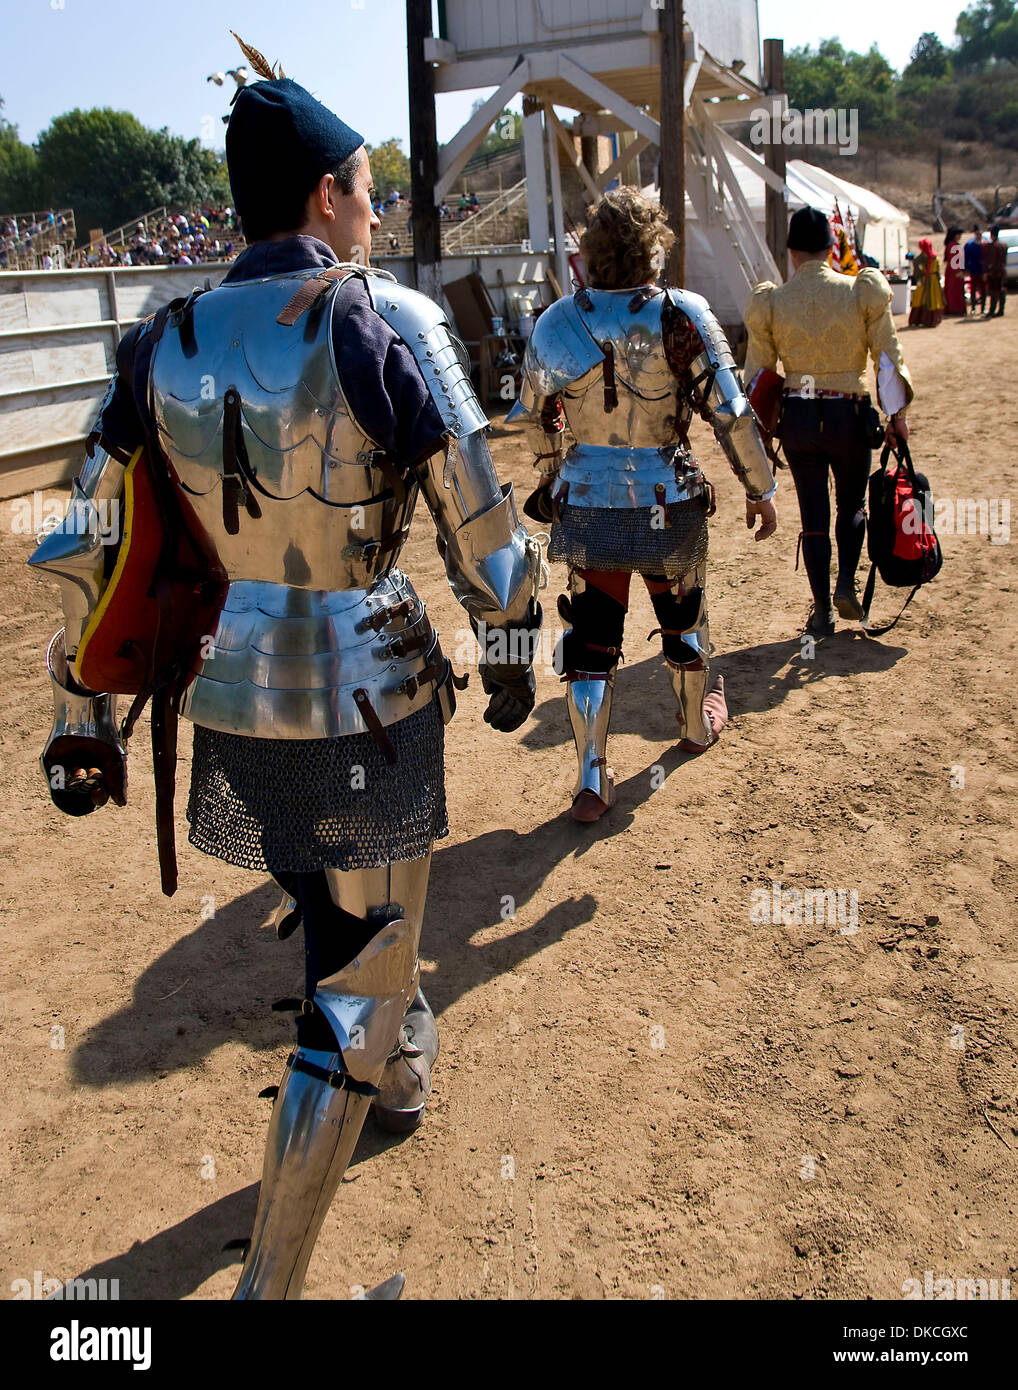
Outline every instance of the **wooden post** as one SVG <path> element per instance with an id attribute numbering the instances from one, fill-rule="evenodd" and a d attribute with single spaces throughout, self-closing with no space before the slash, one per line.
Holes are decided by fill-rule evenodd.
<path id="1" fill-rule="evenodd" d="M 787 279 L 788 254 L 787 249 L 787 206 L 782 192 L 767 184 L 765 188 L 765 224 L 767 244 L 783 278 Z M 764 88 L 770 98 L 784 94 L 785 84 L 783 39 L 764 39 L 763 44 Z M 784 144 L 780 141 L 781 127 L 777 101 L 771 100 L 770 107 L 769 138 L 764 147 L 764 165 L 785 180 L 786 174 L 786 157 Z"/>
<path id="2" fill-rule="evenodd" d="M 523 98 L 523 145 L 525 176 L 527 185 L 528 231 L 532 250 L 538 254 L 550 250 L 550 238 L 548 214 L 548 186 L 545 167 L 545 147 L 543 123 L 543 109 L 539 98 L 525 94 Z"/>
<path id="3" fill-rule="evenodd" d="M 685 57 L 683 0 L 665 0 L 658 17 L 661 40 L 660 161 L 661 206 L 676 236 L 665 267 L 664 281 L 679 288 L 685 284 L 685 102 L 684 91 Z"/>
<path id="4" fill-rule="evenodd" d="M 441 223 L 434 193 L 438 178 L 438 150 L 435 105 L 434 70 L 425 57 L 425 39 L 432 36 L 432 0 L 406 0 L 409 92 L 412 224 L 416 285 L 419 290 L 440 304 L 442 296 L 441 256 Z"/>
<path id="5" fill-rule="evenodd" d="M 589 136 L 583 134 L 580 141 L 582 162 L 595 181 L 600 171 L 599 162 L 598 135 Z"/>
<path id="6" fill-rule="evenodd" d="M 545 105 L 545 125 L 552 203 L 552 231 L 554 239 L 556 265 L 560 284 L 564 293 L 571 293 L 571 273 L 565 241 L 566 232 L 565 217 L 558 152 L 558 144 L 552 121 L 553 109 L 550 103 Z"/>

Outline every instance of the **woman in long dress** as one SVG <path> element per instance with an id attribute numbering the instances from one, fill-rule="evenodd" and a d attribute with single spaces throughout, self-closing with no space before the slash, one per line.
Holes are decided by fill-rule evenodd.
<path id="1" fill-rule="evenodd" d="M 953 316 L 962 316 L 966 315 L 964 250 L 961 239 L 963 233 L 961 228 L 951 226 L 946 233 L 944 248 L 944 286 L 945 314 Z"/>
<path id="2" fill-rule="evenodd" d="M 914 286 L 909 321 L 910 326 L 937 326 L 943 316 L 944 302 L 940 278 L 940 265 L 929 238 L 922 238 L 919 243 L 920 250 L 913 261 L 912 277 Z"/>

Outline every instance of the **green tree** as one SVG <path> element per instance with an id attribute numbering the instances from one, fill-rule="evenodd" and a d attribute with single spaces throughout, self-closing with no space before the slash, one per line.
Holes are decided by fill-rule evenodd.
<path id="1" fill-rule="evenodd" d="M 792 49 L 786 59 L 786 85 L 790 105 L 798 110 L 840 108 L 857 111 L 862 134 L 887 130 L 893 125 L 895 114 L 896 79 L 892 68 L 874 44 L 866 54 L 848 51 L 835 39 L 825 39 L 814 49 L 809 46 Z"/>
<path id="2" fill-rule="evenodd" d="M 165 128 L 157 132 L 150 132 L 151 147 L 149 168 L 157 203 L 182 206 L 192 204 L 223 206 L 232 203 L 228 174 L 225 162 L 195 139 L 187 141 L 172 135 Z"/>
<path id="3" fill-rule="evenodd" d="M 959 37 L 957 63 L 960 68 L 980 68 L 997 61 L 1018 62 L 1018 8 L 1014 0 L 980 0 L 958 16 L 955 29 Z"/>
<path id="4" fill-rule="evenodd" d="M 4 101 L 0 97 L 0 213 L 28 212 L 41 210 L 43 201 L 40 185 L 37 156 L 33 146 L 22 143 L 16 126 L 7 121 L 3 114 Z"/>
<path id="5" fill-rule="evenodd" d="M 938 79 L 947 75 L 951 65 L 950 57 L 947 49 L 935 33 L 927 31 L 921 34 L 910 54 L 910 62 L 903 72 L 903 81 L 909 77 Z"/>
<path id="6" fill-rule="evenodd" d="M 198 140 L 186 141 L 166 130 L 150 131 L 129 113 L 107 109 L 77 110 L 55 118 L 37 144 L 40 179 L 46 201 L 73 207 L 79 234 L 103 226 L 107 231 L 158 205 L 188 206 L 194 204 L 230 202 L 226 168 L 214 153 L 203 148 Z"/>
<path id="7" fill-rule="evenodd" d="M 376 146 L 364 145 L 370 161 L 373 181 L 383 199 L 395 188 L 404 193 L 409 193 L 411 177 L 409 160 L 398 138 L 393 137 Z"/>
<path id="8" fill-rule="evenodd" d="M 102 226 L 109 229 L 159 203 L 158 185 L 149 168 L 153 150 L 151 134 L 131 113 L 106 108 L 72 112 L 56 117 L 39 139 L 37 147 L 42 184 L 59 202 L 73 206 L 80 233 Z"/>

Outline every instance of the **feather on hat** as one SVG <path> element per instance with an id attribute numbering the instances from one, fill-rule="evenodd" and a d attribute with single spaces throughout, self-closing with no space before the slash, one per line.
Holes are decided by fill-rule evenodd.
<path id="1" fill-rule="evenodd" d="M 260 51 L 244 42 L 231 30 L 248 62 L 263 80 L 238 88 L 226 134 L 226 152 L 233 198 L 249 241 L 261 240 L 276 233 L 296 230 L 304 204 L 322 175 L 332 171 L 364 143 L 365 139 L 298 84 L 285 76 L 280 63 L 274 70 Z"/>

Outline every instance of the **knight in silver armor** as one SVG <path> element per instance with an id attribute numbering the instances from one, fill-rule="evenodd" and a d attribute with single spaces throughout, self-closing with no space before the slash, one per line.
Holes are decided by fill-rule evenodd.
<path id="1" fill-rule="evenodd" d="M 725 335 L 702 296 L 653 284 L 673 237 L 659 208 L 632 188 L 610 192 L 590 213 L 581 245 L 590 285 L 550 306 L 539 318 L 526 349 L 520 398 L 506 418 L 527 423 L 541 479 L 526 512 L 552 524 L 549 557 L 569 565 L 568 593 L 559 599 L 559 612 L 569 624 L 561 646 L 568 710 L 579 760 L 571 814 L 582 823 L 598 820 L 614 803 L 614 780 L 607 758 L 607 736 L 632 574 L 642 576 L 660 625 L 664 659 L 677 703 L 681 748 L 701 753 L 715 742 L 728 718 L 721 675 L 712 681 L 706 592 L 707 518 L 713 511 L 713 493 L 689 447 L 687 429 L 694 411 L 706 420 L 745 490 L 747 526 L 759 518 L 758 541 L 776 530 L 775 479 Z"/>
<path id="2" fill-rule="evenodd" d="M 234 196 L 250 243 L 219 288 L 192 297 L 157 329 L 148 322 L 126 337 L 63 527 L 43 540 L 32 562 L 61 579 L 67 619 L 48 656 L 58 715 L 42 761 L 56 804 L 78 815 L 127 794 L 114 695 L 82 687 L 75 659 L 98 609 L 118 550 L 98 526 L 104 502 L 121 497 L 134 452 L 149 440 L 226 580 L 225 601 L 180 698 L 180 712 L 194 724 L 189 839 L 207 854 L 273 875 L 283 889 L 279 935 L 303 925 L 307 971 L 303 998 L 280 1001 L 297 1015 L 297 1042 L 275 1099 L 255 1224 L 235 1298 L 300 1298 L 311 1250 L 371 1107 L 385 1128 L 406 1133 L 421 1122 L 439 1043 L 434 1018 L 419 987 L 418 951 L 433 841 L 447 832 L 443 777 L 443 731 L 455 708 L 456 681 L 420 598 L 398 563 L 420 495 L 435 523 L 449 581 L 472 624 L 505 633 L 506 662 L 481 661 L 488 722 L 502 731 L 517 729 L 533 707 L 540 551 L 517 520 L 512 487 L 499 484 L 486 443 L 487 422 L 471 387 L 464 354 L 435 303 L 369 266 L 372 184 L 363 140 L 293 81 L 269 77 L 239 92 L 226 138 Z M 141 418 L 125 381 L 144 371 L 150 419 Z"/>

